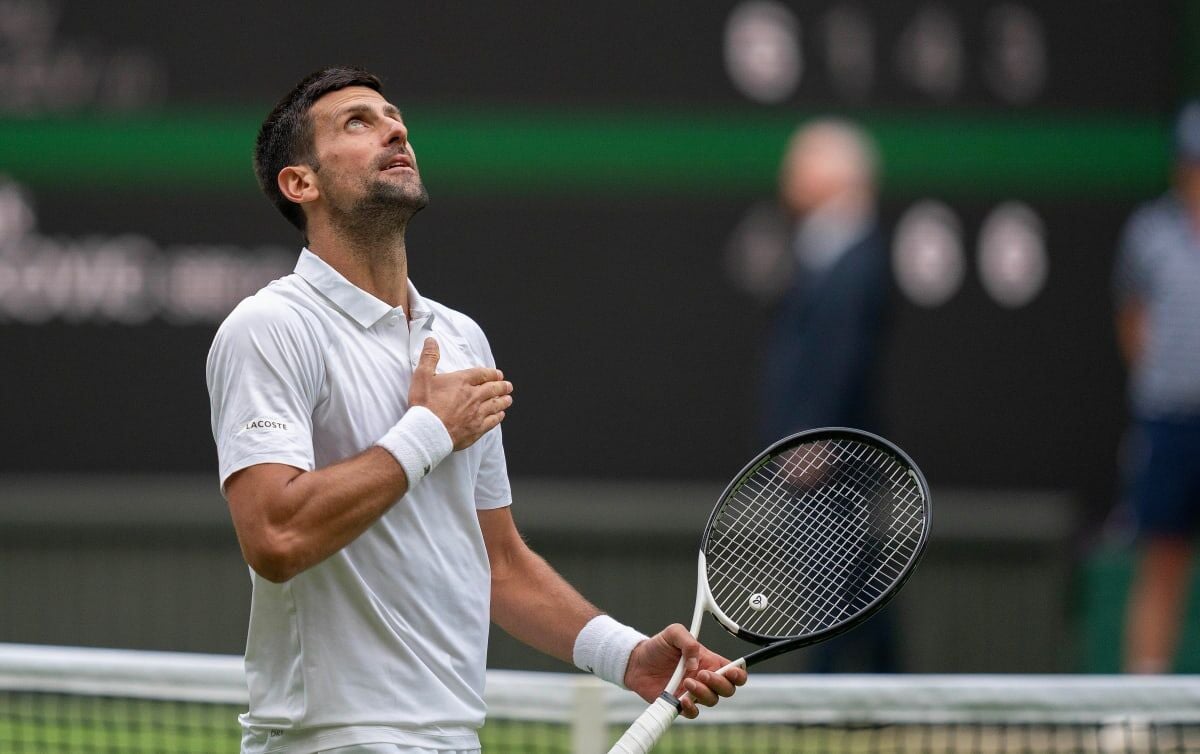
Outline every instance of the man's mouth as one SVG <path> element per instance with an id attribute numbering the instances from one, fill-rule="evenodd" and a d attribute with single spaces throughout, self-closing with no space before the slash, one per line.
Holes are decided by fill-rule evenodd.
<path id="1" fill-rule="evenodd" d="M 406 169 L 410 171 L 414 171 L 412 160 L 406 155 L 397 155 L 386 162 L 382 168 L 383 172 Z"/>

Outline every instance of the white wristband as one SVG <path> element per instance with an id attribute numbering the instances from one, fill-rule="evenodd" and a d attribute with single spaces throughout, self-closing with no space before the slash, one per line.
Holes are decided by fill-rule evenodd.
<path id="1" fill-rule="evenodd" d="M 590 620 L 580 632 L 576 638 L 573 650 L 573 661 L 576 666 L 620 687 L 625 688 L 623 681 L 630 656 L 636 645 L 647 638 L 644 634 L 615 620 L 609 616 L 601 614 Z"/>
<path id="2" fill-rule="evenodd" d="M 403 416 L 376 444 L 391 453 L 404 470 L 409 489 L 426 476 L 445 458 L 453 451 L 453 441 L 441 420 L 430 410 L 422 406 L 412 406 Z"/>

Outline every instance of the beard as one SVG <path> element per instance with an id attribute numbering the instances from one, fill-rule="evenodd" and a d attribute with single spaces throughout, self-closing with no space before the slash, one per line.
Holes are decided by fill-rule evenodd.
<path id="1" fill-rule="evenodd" d="M 418 175 L 413 175 L 408 181 L 397 183 L 377 178 L 365 179 L 355 197 L 342 197 L 330 194 L 330 220 L 339 233 L 356 242 L 366 245 L 373 245 L 404 233 L 410 219 L 428 204 L 428 192 Z"/>

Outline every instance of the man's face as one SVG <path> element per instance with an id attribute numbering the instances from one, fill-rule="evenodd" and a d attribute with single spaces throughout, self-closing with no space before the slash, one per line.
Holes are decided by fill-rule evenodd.
<path id="1" fill-rule="evenodd" d="M 365 221 L 373 224 L 405 221 L 426 204 L 428 199 L 400 112 L 377 92 L 367 87 L 354 86 L 328 93 L 316 101 L 308 113 L 312 120 L 317 182 L 334 221 L 348 220 L 357 225 Z"/>
<path id="2" fill-rule="evenodd" d="M 816 209 L 851 187 L 855 179 L 851 163 L 853 157 L 847 154 L 847 149 L 834 138 L 819 132 L 806 132 L 792 146 L 789 152 L 781 189 L 786 206 L 797 215 L 803 215 Z"/>

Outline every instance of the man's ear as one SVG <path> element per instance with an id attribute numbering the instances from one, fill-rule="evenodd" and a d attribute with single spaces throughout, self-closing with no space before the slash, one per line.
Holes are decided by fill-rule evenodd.
<path id="1" fill-rule="evenodd" d="M 313 201 L 321 195 L 317 185 L 315 172 L 309 166 L 301 164 L 288 166 L 282 169 L 277 176 L 277 184 L 282 195 L 289 200 L 298 204 L 302 204 Z"/>

